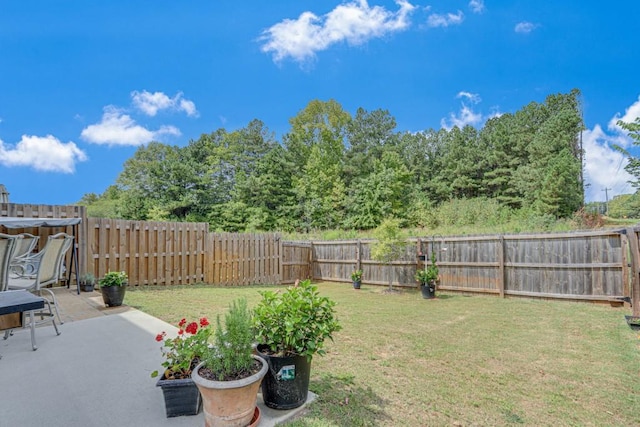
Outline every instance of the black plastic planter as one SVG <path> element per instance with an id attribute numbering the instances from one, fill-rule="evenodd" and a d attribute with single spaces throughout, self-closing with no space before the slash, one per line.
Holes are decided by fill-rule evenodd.
<path id="1" fill-rule="evenodd" d="M 105 305 L 110 307 L 121 306 L 125 295 L 126 286 L 104 286 L 100 288 L 103 298 Z"/>
<path id="2" fill-rule="evenodd" d="M 264 352 L 266 348 L 263 344 L 257 347 L 258 355 L 264 358 L 269 365 L 269 369 L 262 382 L 261 387 L 264 403 L 268 408 L 285 410 L 300 407 L 306 402 L 307 398 L 310 374 L 311 361 L 303 356 L 280 357 L 270 355 Z"/>
<path id="3" fill-rule="evenodd" d="M 360 289 L 361 287 L 361 281 L 353 281 L 353 288 L 356 289 Z"/>
<path id="4" fill-rule="evenodd" d="M 435 297 L 435 292 L 436 288 L 435 283 L 429 283 L 425 284 L 421 284 L 420 287 L 422 295 L 424 299 L 434 299 Z"/>
<path id="5" fill-rule="evenodd" d="M 156 385 L 162 389 L 165 404 L 166 416 L 168 418 L 172 417 L 194 415 L 198 414 L 201 408 L 202 404 L 201 396 L 197 387 L 191 378 L 184 379 L 166 380 L 163 375 L 158 381 Z"/>
<path id="6" fill-rule="evenodd" d="M 635 316 L 625 315 L 626 320 L 631 329 L 636 330 L 640 330 L 640 316 Z"/>

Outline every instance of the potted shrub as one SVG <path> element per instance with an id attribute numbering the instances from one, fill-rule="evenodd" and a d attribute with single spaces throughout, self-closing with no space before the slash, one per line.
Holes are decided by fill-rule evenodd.
<path id="1" fill-rule="evenodd" d="M 128 277 L 125 271 L 109 271 L 98 281 L 105 305 L 112 307 L 121 306 L 125 295 L 126 287 L 128 283 Z"/>
<path id="2" fill-rule="evenodd" d="M 324 342 L 327 338 L 332 339 L 332 334 L 341 329 L 334 310 L 335 303 L 328 298 L 320 296 L 316 287 L 308 279 L 298 285 L 287 288 L 285 292 L 261 291 L 262 298 L 254 310 L 253 322 L 258 343 L 257 353 L 266 359 L 269 365 L 269 370 L 262 383 L 262 394 L 265 405 L 275 409 L 291 409 L 301 406 L 307 399 L 311 362 L 314 354 L 325 355 L 323 348 Z"/>
<path id="3" fill-rule="evenodd" d="M 257 425 L 261 413 L 256 405 L 258 389 L 268 369 L 267 361 L 253 353 L 253 335 L 251 315 L 244 298 L 233 302 L 225 316 L 224 330 L 218 315 L 216 329 L 213 335 L 213 342 L 203 354 L 203 359 L 192 372 L 192 377 L 202 396 L 206 426 L 238 426 Z"/>
<path id="4" fill-rule="evenodd" d="M 363 271 L 359 269 L 357 270 L 356 270 L 351 273 L 351 277 L 354 289 L 360 289 L 362 279 Z"/>
<path id="5" fill-rule="evenodd" d="M 163 344 L 161 351 L 165 360 L 162 365 L 165 369 L 155 385 L 162 389 L 167 417 L 173 417 L 187 415 L 195 415 L 199 413 L 201 406 L 201 396 L 195 383 L 192 378 L 192 371 L 200 362 L 209 345 L 209 339 L 212 333 L 208 319 L 204 317 L 197 322 L 193 321 L 188 322 L 184 317 L 178 324 L 178 333 L 174 338 L 168 337 L 165 331 L 158 334 L 155 339 Z M 156 369 L 151 375 L 153 379 L 160 374 Z"/>
<path id="6" fill-rule="evenodd" d="M 93 292 L 94 290 L 96 280 L 95 276 L 91 273 L 86 273 L 80 277 L 79 282 L 82 291 L 87 292 Z"/>
<path id="7" fill-rule="evenodd" d="M 436 263 L 435 256 L 435 252 L 433 252 L 431 258 L 431 263 L 423 269 L 416 272 L 415 279 L 420 283 L 420 287 L 423 298 L 427 299 L 431 299 L 435 298 L 435 292 L 437 283 L 439 279 L 439 271 Z"/>

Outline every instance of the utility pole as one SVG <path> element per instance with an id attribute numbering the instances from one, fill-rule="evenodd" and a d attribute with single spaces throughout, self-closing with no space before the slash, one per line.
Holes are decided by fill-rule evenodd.
<path id="1" fill-rule="evenodd" d="M 606 188 L 606 186 L 602 191 L 606 192 L 605 193 L 606 204 L 605 205 L 605 215 L 608 215 L 608 203 L 609 202 L 608 195 L 608 191 L 613 189 L 609 188 Z"/>

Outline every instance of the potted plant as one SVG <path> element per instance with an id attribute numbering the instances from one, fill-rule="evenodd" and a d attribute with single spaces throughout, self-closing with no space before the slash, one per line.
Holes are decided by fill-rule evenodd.
<path id="1" fill-rule="evenodd" d="M 251 315 L 244 298 L 233 302 L 225 316 L 224 330 L 218 315 L 216 329 L 213 335 L 213 342 L 203 354 L 203 359 L 192 372 L 192 377 L 202 396 L 206 426 L 238 426 L 257 425 L 261 413 L 256 405 L 258 389 L 268 369 L 267 361 L 253 353 L 253 335 Z"/>
<path id="2" fill-rule="evenodd" d="M 334 310 L 335 303 L 328 298 L 320 296 L 317 287 L 311 284 L 310 280 L 305 280 L 283 292 L 261 291 L 262 298 L 254 310 L 253 322 L 258 343 L 257 353 L 266 359 L 270 368 L 262 383 L 262 394 L 265 405 L 275 409 L 291 409 L 301 406 L 307 399 L 311 362 L 314 354 L 325 355 L 323 348 L 324 342 L 327 338 L 332 339 L 332 334 L 341 329 Z"/>
<path id="3" fill-rule="evenodd" d="M 93 292 L 96 280 L 95 276 L 91 273 L 86 273 L 80 277 L 79 282 L 82 291 L 87 292 Z"/>
<path id="4" fill-rule="evenodd" d="M 166 416 L 173 417 L 187 415 L 195 415 L 199 413 L 201 406 L 201 395 L 192 378 L 192 371 L 200 362 L 209 345 L 209 339 L 212 333 L 208 319 L 204 317 L 198 320 L 189 322 L 184 318 L 179 322 L 177 336 L 168 338 L 165 331 L 158 334 L 155 339 L 163 344 L 161 351 L 165 360 L 162 364 L 164 369 L 156 384 L 162 390 L 165 404 Z M 153 379 L 160 374 L 156 369 L 151 375 Z"/>
<path id="5" fill-rule="evenodd" d="M 112 307 L 121 306 L 125 295 L 126 287 L 128 283 L 128 277 L 125 271 L 109 271 L 98 281 L 105 305 Z"/>
<path id="6" fill-rule="evenodd" d="M 360 289 L 362 279 L 363 271 L 359 269 L 357 270 L 356 270 L 351 273 L 351 277 L 354 289 Z"/>
<path id="7" fill-rule="evenodd" d="M 427 299 L 431 299 L 435 298 L 435 292 L 437 283 L 439 280 L 439 271 L 436 263 L 435 256 L 435 252 L 433 252 L 431 258 L 431 263 L 423 269 L 416 272 L 415 279 L 420 283 L 420 287 L 423 298 Z"/>

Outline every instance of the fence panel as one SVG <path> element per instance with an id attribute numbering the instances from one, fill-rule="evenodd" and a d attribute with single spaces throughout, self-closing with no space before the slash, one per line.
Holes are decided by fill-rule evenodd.
<path id="1" fill-rule="evenodd" d="M 168 285 L 198 283 L 204 281 L 205 237 L 208 232 L 208 223 L 198 223 L 160 222 L 118 220 L 102 218 L 88 218 L 87 223 L 90 231 L 88 237 L 88 255 L 87 270 L 101 278 L 107 271 L 127 271 L 130 285 Z"/>
<path id="2" fill-rule="evenodd" d="M 311 252 L 312 248 L 310 242 L 301 242 L 283 241 L 281 247 L 282 247 L 281 254 L 282 276 L 281 284 L 293 283 L 298 280 L 310 279 L 312 275 L 311 268 Z"/>
<path id="3" fill-rule="evenodd" d="M 208 266 L 204 269 L 209 272 L 206 278 L 207 283 L 229 286 L 237 286 L 253 284 L 275 284 L 280 283 L 280 256 L 279 245 L 280 235 L 276 233 L 253 234 L 243 233 L 208 233 L 208 240 L 209 255 L 207 259 Z"/>

